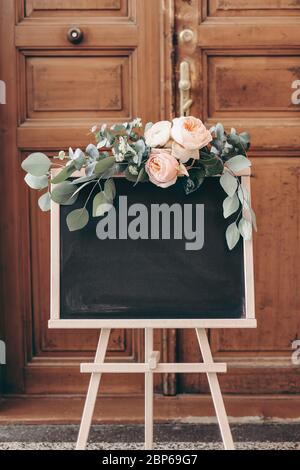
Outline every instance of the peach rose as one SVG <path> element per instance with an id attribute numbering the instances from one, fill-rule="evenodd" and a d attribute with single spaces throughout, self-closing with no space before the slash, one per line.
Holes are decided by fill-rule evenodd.
<path id="1" fill-rule="evenodd" d="M 199 149 L 191 150 L 189 150 L 181 146 L 181 145 L 174 141 L 172 145 L 172 152 L 171 150 L 172 155 L 182 163 L 187 163 L 190 159 L 199 160 L 200 156 L 200 154 Z"/>
<path id="2" fill-rule="evenodd" d="M 153 125 L 150 129 L 145 132 L 145 137 L 146 145 L 151 148 L 156 147 L 162 147 L 167 144 L 171 136 L 171 123 L 168 121 L 160 121 Z"/>
<path id="3" fill-rule="evenodd" d="M 172 139 L 186 149 L 191 150 L 200 149 L 204 147 L 212 141 L 212 137 L 211 133 L 207 130 L 202 121 L 193 117 L 181 117 L 173 120 L 173 126 L 171 130 Z"/>
<path id="4" fill-rule="evenodd" d="M 183 174 L 188 175 L 188 173 L 184 166 L 169 153 L 171 152 L 166 152 L 163 148 L 159 153 L 159 149 L 155 149 L 155 152 L 151 153 L 145 168 L 151 182 L 157 186 L 163 188 L 167 188 L 175 184 L 177 180 L 178 176 Z"/>

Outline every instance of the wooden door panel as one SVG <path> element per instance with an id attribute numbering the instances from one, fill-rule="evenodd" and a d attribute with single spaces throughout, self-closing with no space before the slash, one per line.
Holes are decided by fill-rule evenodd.
<path id="1" fill-rule="evenodd" d="M 84 146 L 87 142 L 87 129 L 99 119 L 111 122 L 124 122 L 139 116 L 146 121 L 159 120 L 164 104 L 161 75 L 165 70 L 160 54 L 161 34 L 161 24 L 158 20 L 161 4 L 160 0 L 154 0 L 150 3 L 144 0 L 131 0 L 128 5 L 130 15 L 121 21 L 112 21 L 108 17 L 98 18 L 89 10 L 81 10 L 89 13 L 90 16 L 79 15 L 75 24 L 82 29 L 84 36 L 82 43 L 75 45 L 70 44 L 67 37 L 68 30 L 74 24 L 69 16 L 54 21 L 50 19 L 24 18 L 21 13 L 15 31 L 15 41 L 19 52 L 18 63 L 18 71 L 21 81 L 19 85 L 20 101 L 20 124 L 17 129 L 18 147 L 29 151 L 36 149 L 52 150 L 69 146 L 71 141 L 73 146 Z M 79 103 L 82 98 L 86 99 L 86 106 Z M 85 70 L 86 74 L 75 72 L 79 70 Z M 171 90 L 170 86 L 166 91 L 166 96 Z M 144 60 L 151 56 L 151 61 Z"/>
<path id="2" fill-rule="evenodd" d="M 264 117 L 295 117 L 300 118 L 300 109 L 293 104 L 291 98 L 291 84 L 299 78 L 300 62 L 300 56 L 253 56 L 241 57 L 239 52 L 239 57 L 227 56 L 217 56 L 209 55 L 208 60 L 208 74 L 207 81 L 209 85 L 209 118 L 232 116 L 232 113 L 252 117 L 253 115 L 257 118 Z"/>
<path id="3" fill-rule="evenodd" d="M 64 53 L 62 57 L 53 56 L 47 57 L 33 57 L 27 56 L 25 61 L 27 102 L 26 119 L 40 119 L 71 118 L 106 119 L 117 118 L 128 119 L 131 114 L 130 106 L 137 107 L 130 99 L 133 94 L 131 88 L 133 84 L 130 79 L 132 67 L 131 55 L 128 51 L 127 55 L 109 56 L 93 55 L 92 57 L 86 56 L 68 56 Z"/>
<path id="4" fill-rule="evenodd" d="M 295 47 L 299 46 L 299 15 L 286 16 L 283 22 L 281 13 L 280 17 L 260 16 L 239 16 L 238 22 L 234 16 L 226 18 L 226 22 L 216 17 L 209 17 L 202 21 L 198 28 L 199 45 L 204 48 L 208 49 L 223 48 L 233 49 L 237 46 L 257 50 L 264 48 L 269 48 L 273 49 L 283 47 Z"/>
<path id="5" fill-rule="evenodd" d="M 235 51 L 216 52 L 203 52 L 202 70 L 204 87 L 203 92 L 203 116 L 208 125 L 213 125 L 216 121 L 221 120 L 229 127 L 247 128 L 251 134 L 252 140 L 252 150 L 287 148 L 297 150 L 300 146 L 300 108 L 292 103 L 293 84 L 299 75 L 300 65 L 300 57 L 294 52 L 276 53 L 272 54 L 268 51 L 254 53 Z"/>
<path id="6" fill-rule="evenodd" d="M 117 17 L 128 15 L 128 11 L 130 0 L 24 0 L 24 16 L 27 17 L 42 18 L 49 17 L 53 18 L 66 17 L 82 15 L 89 15 Z"/>
<path id="7" fill-rule="evenodd" d="M 258 15 L 263 16 L 274 16 L 291 15 L 300 14 L 300 6 L 298 0 L 208 0 L 208 10 L 211 16 L 223 16 L 227 17 L 236 16 L 254 16 Z"/>
<path id="8" fill-rule="evenodd" d="M 75 47 L 79 50 L 89 48 L 97 49 L 97 45 L 101 44 L 101 48 L 111 48 L 112 46 L 119 48 L 138 47 L 138 27 L 132 21 L 117 23 L 112 26 L 103 22 L 98 24 L 98 28 L 94 23 L 90 23 L 84 18 L 78 18 L 76 22 L 77 27 L 79 25 L 84 34 L 83 42 Z M 18 48 L 36 48 L 38 43 L 42 47 L 49 48 L 53 47 L 58 48 L 63 47 L 66 49 L 75 49 L 71 45 L 68 39 L 68 32 L 74 24 L 70 22 L 66 23 L 48 23 L 44 24 L 40 23 L 33 23 L 29 20 L 24 20 L 16 27 L 15 34 L 15 41 Z"/>

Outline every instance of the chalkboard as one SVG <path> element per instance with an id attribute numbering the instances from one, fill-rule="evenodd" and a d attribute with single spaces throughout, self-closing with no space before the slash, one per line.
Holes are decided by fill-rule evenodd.
<path id="1" fill-rule="evenodd" d="M 204 205 L 205 235 L 203 249 L 195 251 L 186 251 L 185 240 L 150 240 L 99 240 L 96 236 L 96 229 L 99 219 L 90 218 L 89 224 L 81 231 L 69 232 L 66 223 L 68 213 L 83 206 L 91 190 L 90 186 L 83 189 L 75 205 L 60 207 L 60 319 L 211 319 L 245 319 L 244 245 L 241 241 L 233 251 L 229 251 L 225 238 L 225 231 L 231 220 L 224 221 L 222 203 L 226 196 L 217 177 L 207 178 L 200 189 L 189 196 L 185 195 L 180 181 L 169 189 L 160 189 L 149 183 L 141 184 L 135 186 L 123 178 L 116 179 L 117 194 L 116 203 L 117 214 L 119 209 L 118 200 L 119 196 L 127 196 L 129 205 L 139 203 L 148 207 L 152 204 L 177 204 Z M 93 197 L 87 206 L 90 213 Z"/>

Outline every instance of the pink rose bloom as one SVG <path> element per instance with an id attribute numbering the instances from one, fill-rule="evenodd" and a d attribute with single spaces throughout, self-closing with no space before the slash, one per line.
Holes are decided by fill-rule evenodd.
<path id="1" fill-rule="evenodd" d="M 177 180 L 178 175 L 181 174 L 182 170 L 180 163 L 168 152 L 163 149 L 155 149 L 155 151 L 151 153 L 149 158 L 146 164 L 145 168 L 151 182 L 157 186 L 163 188 L 167 188 L 175 184 Z"/>
<path id="2" fill-rule="evenodd" d="M 193 117 L 181 117 L 173 120 L 173 125 L 171 133 L 173 140 L 179 144 L 186 149 L 190 150 L 201 149 L 210 143 L 213 139 L 211 133 L 207 130 L 202 121 Z"/>

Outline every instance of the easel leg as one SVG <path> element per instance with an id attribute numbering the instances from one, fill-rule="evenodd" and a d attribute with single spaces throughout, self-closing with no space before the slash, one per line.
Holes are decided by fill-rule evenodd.
<path id="1" fill-rule="evenodd" d="M 145 450 L 152 450 L 153 446 L 153 385 L 154 387 L 153 378 L 153 372 L 146 372 L 145 375 Z M 145 328 L 145 362 L 149 362 L 148 361 L 153 350 L 153 328 Z"/>
<path id="2" fill-rule="evenodd" d="M 235 449 L 230 428 L 219 383 L 218 378 L 216 373 L 207 373 L 207 376 L 211 392 L 216 413 L 225 449 L 226 450 L 233 450 Z M 212 363 L 213 359 L 210 347 L 205 329 L 196 329 L 197 336 L 204 363 L 207 362 Z"/>
<path id="3" fill-rule="evenodd" d="M 85 450 L 91 426 L 97 396 L 102 374 L 98 373 L 92 373 L 90 380 L 89 387 L 86 399 L 77 443 L 76 450 Z M 103 363 L 105 359 L 106 352 L 110 335 L 110 329 L 102 329 L 101 332 L 98 344 L 94 362 L 97 363 Z"/>

